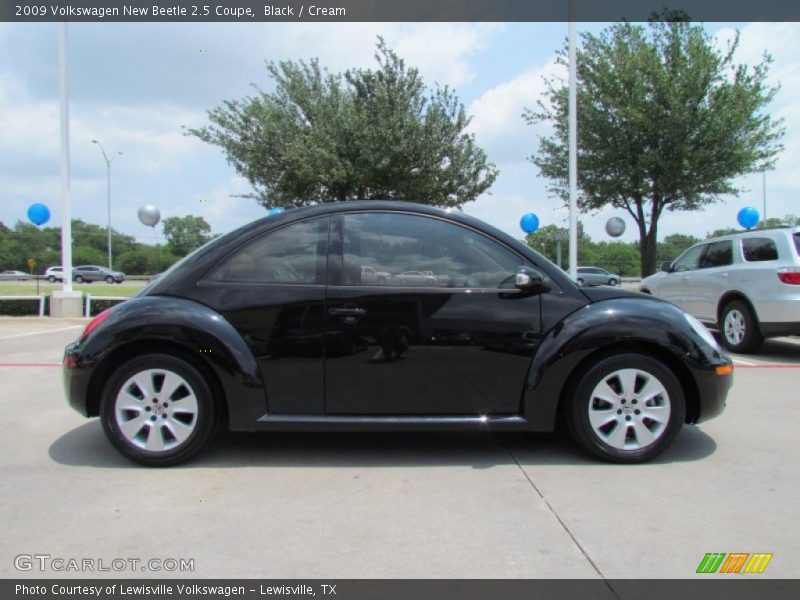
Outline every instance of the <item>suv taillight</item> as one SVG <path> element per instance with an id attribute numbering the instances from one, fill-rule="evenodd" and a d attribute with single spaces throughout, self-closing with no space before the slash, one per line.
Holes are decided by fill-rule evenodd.
<path id="1" fill-rule="evenodd" d="M 794 267 L 786 267 L 778 269 L 777 273 L 780 280 L 784 283 L 789 284 L 800 285 L 800 268 Z"/>
<path id="2" fill-rule="evenodd" d="M 96 316 L 86 327 L 80 337 L 81 341 L 85 338 L 94 330 L 101 324 L 105 321 L 110 314 L 112 309 L 110 308 L 103 311 Z"/>

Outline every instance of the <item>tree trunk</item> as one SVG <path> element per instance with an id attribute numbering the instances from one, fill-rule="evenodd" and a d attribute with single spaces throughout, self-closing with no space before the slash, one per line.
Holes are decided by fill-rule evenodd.
<path id="1" fill-rule="evenodd" d="M 653 274 L 656 270 L 657 238 L 656 233 L 657 229 L 655 224 L 651 224 L 650 230 L 640 236 L 641 272 L 641 277 L 643 278 Z"/>

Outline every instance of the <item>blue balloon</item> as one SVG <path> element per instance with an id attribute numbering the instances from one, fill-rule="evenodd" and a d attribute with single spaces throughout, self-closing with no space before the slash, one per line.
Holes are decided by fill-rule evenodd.
<path id="1" fill-rule="evenodd" d="M 760 218 L 758 210 L 753 207 L 748 206 L 743 208 L 738 212 L 737 219 L 739 224 L 746 229 L 750 229 L 756 225 Z"/>
<path id="2" fill-rule="evenodd" d="M 39 203 L 35 203 L 28 208 L 27 215 L 29 220 L 33 223 L 38 226 L 45 224 L 50 218 L 50 211 L 46 205 Z"/>
<path id="3" fill-rule="evenodd" d="M 520 220 L 520 226 L 522 230 L 526 233 L 532 233 L 536 231 L 539 227 L 539 219 L 534 213 L 528 213 L 524 214 Z"/>
<path id="4" fill-rule="evenodd" d="M 284 209 L 279 207 L 275 207 L 268 210 L 267 216 L 271 216 L 279 214 L 285 211 L 284 210 Z"/>

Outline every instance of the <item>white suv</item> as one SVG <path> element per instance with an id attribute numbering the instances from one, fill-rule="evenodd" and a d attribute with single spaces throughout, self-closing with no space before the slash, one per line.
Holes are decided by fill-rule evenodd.
<path id="1" fill-rule="evenodd" d="M 691 247 L 670 264 L 662 264 L 662 271 L 642 280 L 640 290 L 674 303 L 711 327 L 719 328 L 724 346 L 735 352 L 756 352 L 765 338 L 786 335 L 800 335 L 800 227 L 748 231 L 710 239 Z"/>

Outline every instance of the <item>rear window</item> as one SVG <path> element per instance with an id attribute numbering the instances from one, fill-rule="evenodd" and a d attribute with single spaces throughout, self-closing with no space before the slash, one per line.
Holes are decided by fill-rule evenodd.
<path id="1" fill-rule="evenodd" d="M 800 232 L 793 234 L 794 243 L 797 254 L 800 255 Z"/>
<path id="2" fill-rule="evenodd" d="M 749 262 L 756 262 L 778 260 L 778 254 L 777 248 L 773 240 L 769 238 L 745 238 L 741 240 L 744 259 Z M 796 245 L 799 241 L 795 239 Z"/>

